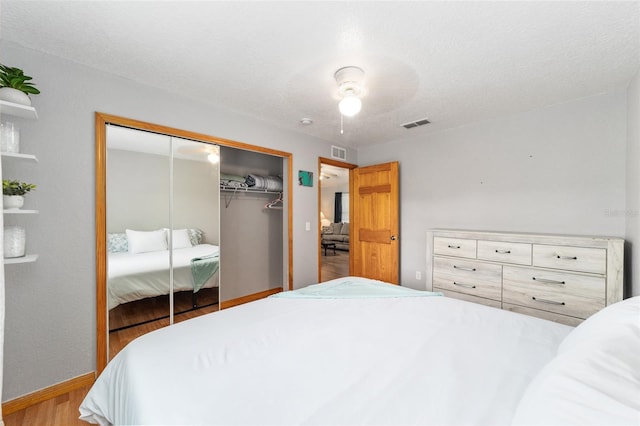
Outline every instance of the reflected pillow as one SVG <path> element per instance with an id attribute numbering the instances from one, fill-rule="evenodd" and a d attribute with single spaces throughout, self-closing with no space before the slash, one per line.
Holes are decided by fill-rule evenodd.
<path id="1" fill-rule="evenodd" d="M 192 246 L 198 245 L 202 243 L 203 235 L 204 237 L 204 232 L 201 230 L 197 228 L 191 228 L 189 229 L 188 230 L 190 239 Z"/>
<path id="2" fill-rule="evenodd" d="M 181 229 L 177 230 L 173 230 L 172 235 L 172 245 L 173 249 L 178 249 L 192 247 L 192 244 L 189 233 L 187 229 Z"/>
<path id="3" fill-rule="evenodd" d="M 140 253 L 166 250 L 168 249 L 166 232 L 162 229 L 154 231 L 136 231 L 127 229 L 126 232 L 128 243 L 129 253 Z"/>
<path id="4" fill-rule="evenodd" d="M 126 252 L 128 251 L 128 243 L 126 233 L 107 233 L 107 249 L 109 253 L 113 253 Z"/>

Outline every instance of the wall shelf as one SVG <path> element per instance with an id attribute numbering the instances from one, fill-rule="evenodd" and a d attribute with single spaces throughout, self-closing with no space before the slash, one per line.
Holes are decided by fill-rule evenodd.
<path id="1" fill-rule="evenodd" d="M 34 107 L 14 103 L 6 101 L 0 100 L 0 114 L 5 115 L 11 115 L 17 117 L 35 120 L 38 118 L 37 113 Z"/>
<path id="2" fill-rule="evenodd" d="M 34 107 L 14 103 L 0 100 L 0 114 L 35 120 L 39 117 Z M 10 152 L 0 152 L 1 159 L 8 159 L 12 160 L 38 162 L 36 155 Z M 31 263 L 36 261 L 39 256 L 35 254 L 28 254 L 21 257 L 3 259 L 3 264 L 7 265 L 12 264 L 27 263 Z M 33 214 L 37 214 L 38 210 L 20 209 L 3 209 L 3 214 L 16 215 Z"/>
<path id="3" fill-rule="evenodd" d="M 31 154 L 15 153 L 11 152 L 1 152 L 0 155 L 4 158 L 8 158 L 22 160 L 38 162 L 38 160 L 36 156 Z"/>
<path id="4" fill-rule="evenodd" d="M 38 214 L 39 212 L 38 210 L 20 209 L 4 209 L 2 214 Z"/>
<path id="5" fill-rule="evenodd" d="M 29 254 L 21 257 L 11 258 L 6 258 L 4 259 L 4 263 L 5 265 L 12 264 L 29 263 L 37 261 L 38 255 L 34 254 Z"/>

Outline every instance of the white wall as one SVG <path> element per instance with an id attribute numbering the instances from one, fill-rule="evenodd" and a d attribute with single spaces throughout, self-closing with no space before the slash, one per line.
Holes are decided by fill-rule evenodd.
<path id="1" fill-rule="evenodd" d="M 326 217 L 330 222 L 334 222 L 334 216 L 335 192 L 349 193 L 349 184 L 348 180 L 345 182 L 341 182 L 340 184 L 336 185 L 327 186 L 323 185 L 321 193 L 321 208 L 324 213 Z"/>
<path id="2" fill-rule="evenodd" d="M 108 149 L 107 154 L 107 232 L 122 232 L 126 229 L 142 230 L 146 231 L 169 227 L 172 220 L 174 229 L 191 228 L 198 228 L 204 232 L 203 242 L 219 245 L 219 219 L 218 166 L 208 162 L 180 159 L 173 159 L 173 182 L 170 186 L 170 159 L 166 156 L 113 149 Z M 173 188 L 174 206 L 172 219 L 170 216 L 170 187 Z"/>
<path id="3" fill-rule="evenodd" d="M 425 280 L 415 280 L 415 271 L 426 272 L 425 234 L 428 229 L 445 228 L 599 235 L 625 237 L 625 182 L 626 96 L 622 91 L 578 100 L 529 112 L 471 124 L 461 127 L 358 150 L 359 165 L 365 165 L 395 160 L 400 162 L 401 236 L 401 284 L 416 288 L 426 288 Z"/>
<path id="4" fill-rule="evenodd" d="M 220 213 L 221 240 L 220 249 L 221 264 L 220 277 L 220 297 L 222 302 L 276 288 L 281 288 L 286 278 L 283 269 L 283 215 L 287 210 L 264 209 L 266 204 L 277 199 L 277 195 L 271 194 L 243 192 L 237 194 L 221 191 Z M 283 158 L 225 147 L 221 147 L 221 172 L 229 174 L 244 176 L 250 173 L 267 176 L 282 176 Z"/>
<path id="5" fill-rule="evenodd" d="M 640 165 L 640 69 L 629 85 L 627 92 L 627 141 L 626 164 L 626 207 L 625 211 L 626 221 L 626 230 L 625 275 L 626 281 L 625 290 L 634 295 L 640 295 Z"/>
<path id="6" fill-rule="evenodd" d="M 1 63 L 25 69 L 43 93 L 32 98 L 40 118 L 34 122 L 20 121 L 22 151 L 36 154 L 40 162 L 35 165 L 25 165 L 13 176 L 38 183 L 38 188 L 27 201 L 30 207 L 41 210 L 38 216 L 24 219 L 28 227 L 27 242 L 29 250 L 41 254 L 36 264 L 6 266 L 6 316 L 4 394 L 5 401 L 91 371 L 95 370 L 96 336 L 95 225 L 95 142 L 94 113 L 98 111 L 267 147 L 293 153 L 293 175 L 299 170 L 316 170 L 319 156 L 329 157 L 331 143 L 269 125 L 255 118 L 248 117 L 195 100 L 182 97 L 0 40 Z M 294 286 L 299 287 L 317 281 L 318 232 L 305 230 L 305 222 L 318 223 L 316 181 L 313 188 L 293 185 L 293 264 Z M 348 150 L 349 162 L 357 161 L 356 152 Z"/>

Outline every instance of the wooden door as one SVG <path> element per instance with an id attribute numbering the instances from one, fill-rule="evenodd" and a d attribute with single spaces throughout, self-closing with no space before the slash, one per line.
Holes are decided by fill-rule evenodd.
<path id="1" fill-rule="evenodd" d="M 356 168 L 351 171 L 351 207 L 352 215 L 351 234 L 350 238 L 352 242 L 351 253 L 351 270 L 352 275 L 385 281 L 395 284 L 399 284 L 399 247 L 398 162 L 393 162 Z"/>

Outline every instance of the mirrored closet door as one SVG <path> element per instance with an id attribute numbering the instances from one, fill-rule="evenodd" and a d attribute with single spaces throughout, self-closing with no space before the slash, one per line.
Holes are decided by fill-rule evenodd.
<path id="1" fill-rule="evenodd" d="M 219 251 L 219 147 L 212 144 L 144 130 L 110 124 L 106 126 L 105 175 L 106 253 L 106 293 L 109 352 L 109 360 L 131 340 L 145 333 L 181 320 L 219 310 Z"/>
<path id="2" fill-rule="evenodd" d="M 129 342 L 138 336 L 173 323 L 268 296 L 274 293 L 293 289 L 292 246 L 292 206 L 290 201 L 293 159 L 290 153 L 108 114 L 96 113 L 96 252 L 97 372 L 101 372 L 109 361 Z M 229 175 L 241 181 L 230 187 Z M 276 189 L 272 186 L 274 180 L 280 182 Z M 225 173 L 225 180 L 221 180 L 220 173 Z"/>

